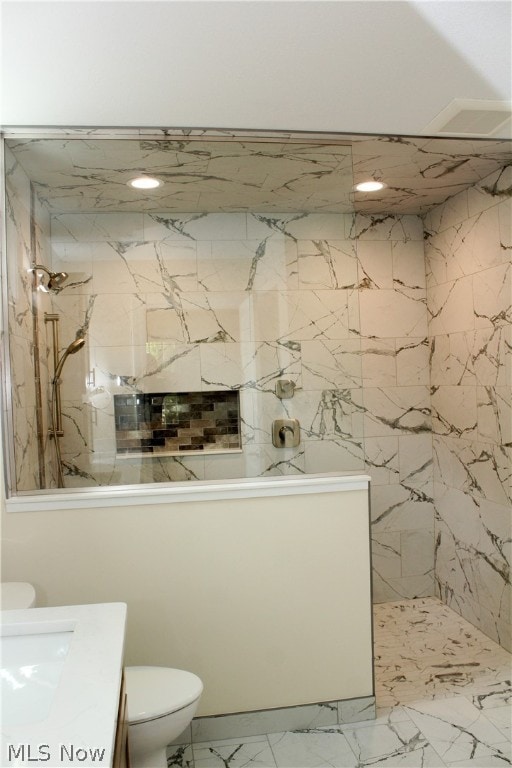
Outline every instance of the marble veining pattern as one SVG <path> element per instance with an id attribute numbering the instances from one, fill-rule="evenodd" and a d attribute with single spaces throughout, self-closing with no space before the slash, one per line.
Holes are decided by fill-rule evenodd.
<path id="1" fill-rule="evenodd" d="M 511 351 L 512 290 L 510 236 L 512 221 L 512 166 L 508 165 L 429 213 L 425 218 L 427 295 L 431 352 L 431 398 L 434 457 L 434 483 L 436 562 L 436 590 L 443 600 L 507 649 L 512 648 L 511 624 L 512 600 L 510 547 L 512 491 L 512 374 Z"/>
<path id="2" fill-rule="evenodd" d="M 510 737 L 512 717 L 511 655 L 434 597 L 378 605 L 374 607 L 375 631 L 377 718 L 373 720 L 360 719 L 340 725 L 313 724 L 305 728 L 272 732 L 265 735 L 205 741 L 200 738 L 168 748 L 168 766 L 195 768 L 236 768 L 253 765 L 263 768 L 369 768 L 375 766 L 422 768 L 466 767 L 487 768 L 512 764 Z"/>
<path id="3" fill-rule="evenodd" d="M 511 499 L 511 443 L 510 202 L 511 166 L 495 168 L 506 160 L 503 143 L 380 137 L 351 137 L 352 147 L 324 143 L 319 147 L 291 135 L 271 145 L 261 159 L 264 172 L 280 167 L 271 208 L 270 189 L 257 174 L 258 145 L 245 136 L 229 147 L 230 132 L 216 131 L 200 154 L 202 132 L 126 131 L 128 142 L 102 143 L 105 131 L 74 131 L 74 139 L 11 140 L 8 171 L 8 235 L 11 282 L 9 299 L 18 489 L 38 487 L 34 469 L 37 408 L 24 361 L 32 343 L 30 289 L 27 273 L 32 236 L 38 259 L 71 275 L 59 296 L 37 294 L 38 314 L 53 310 L 61 316 L 61 353 L 79 332 L 86 332 L 87 345 L 66 369 L 62 387 L 65 434 L 62 445 L 68 487 L 362 469 L 372 474 L 374 597 L 379 601 L 438 594 L 500 642 L 510 645 L 510 590 L 507 522 Z M 113 394 L 215 389 L 240 389 L 243 454 L 213 459 L 194 457 L 118 462 L 115 455 Z M 69 174 L 86 167 L 113 171 L 131 143 L 156 170 L 179 160 L 183 174 L 175 202 L 148 198 L 134 210 L 126 200 L 111 210 L 106 185 L 100 194 L 86 173 L 78 172 L 93 194 L 96 210 L 85 213 L 65 201 L 77 200 L 76 188 L 62 190 L 62 201 L 36 198 L 31 236 L 27 176 L 43 168 L 32 150 L 38 146 L 52 164 L 64 163 Z M 396 182 L 369 211 L 364 198 L 356 197 L 356 216 L 336 202 L 336 214 L 326 201 L 337 161 L 343 175 L 349 156 L 358 173 L 395 171 Z M 298 449 L 279 451 L 270 442 L 270 421 L 283 416 L 301 419 L 302 441 Z M 241 210 L 227 213 L 221 201 L 230 169 L 240 194 Z M 433 202 L 428 190 L 433 178 L 450 199 L 421 218 L 406 211 L 421 211 Z M 278 401 L 273 391 L 277 378 L 291 378 L 298 388 L 292 401 Z M 51 350 L 42 324 L 42 388 L 47 386 Z M 301 205 L 312 167 L 320 173 L 314 198 Z M 51 486 L 56 463 L 48 444 L 47 478 Z M 405 195 L 399 179 L 426 182 Z M 294 209 L 276 213 L 276 199 L 293 201 Z M 242 178 L 242 158 L 253 165 L 253 177 Z M 462 192 L 457 187 L 477 178 L 482 180 Z M 215 204 L 207 186 L 219 183 Z M 459 519 L 471 519 L 471 527 L 460 530 Z M 258 210 L 253 194 L 257 186 L 262 205 Z M 392 213 L 400 198 L 401 214 Z M 58 210 L 48 223 L 48 209 Z"/>
<path id="4" fill-rule="evenodd" d="M 70 273 L 62 293 L 51 297 L 51 308 L 61 316 L 61 346 L 63 351 L 79 332 L 86 333 L 86 347 L 66 365 L 61 387 L 65 433 L 61 442 L 66 487 L 94 486 L 336 471 L 369 471 L 373 478 L 374 545 L 393 557 L 376 558 L 375 600 L 433 594 L 433 546 L 419 556 L 420 544 L 433 529 L 432 491 L 427 476 L 432 470 L 432 455 L 424 440 L 430 429 L 426 291 L 421 220 L 416 216 L 391 217 L 324 213 L 119 212 L 111 213 L 58 213 L 51 218 L 52 267 Z M 242 452 L 238 455 L 166 457 L 138 460 L 116 456 L 114 396 L 165 392 L 227 390 L 240 392 Z M 271 421 L 285 417 L 301 420 L 301 444 L 297 449 L 278 450 L 272 444 Z M 290 379 L 297 385 L 294 398 L 280 401 L 275 394 L 276 379 Z"/>
<path id="5" fill-rule="evenodd" d="M 265 143 L 255 140 L 252 132 L 214 131 L 123 130 L 105 142 L 105 130 L 73 130 L 71 139 L 56 132 L 53 137 L 10 138 L 7 143 L 36 186 L 38 194 L 51 211 L 134 211 L 144 209 L 150 211 L 253 211 L 270 212 L 277 211 L 404 213 L 420 214 L 502 167 L 511 157 L 510 142 L 498 140 L 484 141 L 420 137 L 293 134 L 267 134 Z M 142 169 L 165 182 L 163 188 L 141 196 L 125 185 Z M 369 178 L 384 179 L 389 186 L 376 196 L 353 191 L 353 184 Z M 491 189 L 500 189 L 500 179 Z"/>

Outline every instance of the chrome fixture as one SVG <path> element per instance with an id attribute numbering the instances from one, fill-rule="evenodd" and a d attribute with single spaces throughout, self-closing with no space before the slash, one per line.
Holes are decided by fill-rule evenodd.
<path id="1" fill-rule="evenodd" d="M 293 397 L 296 389 L 300 389 L 300 387 L 297 387 L 294 381 L 286 379 L 280 379 L 276 381 L 275 388 L 275 392 L 276 396 L 280 399 L 288 399 Z"/>
<path id="2" fill-rule="evenodd" d="M 272 441 L 275 448 L 288 448 L 297 447 L 300 443 L 300 425 L 298 419 L 275 419 L 272 424 Z"/>
<path id="3" fill-rule="evenodd" d="M 69 345 L 58 362 L 54 375 L 54 384 L 58 382 L 62 369 L 67 358 L 70 354 L 74 354 L 83 347 L 85 343 L 85 339 L 83 336 L 79 336 L 72 342 Z"/>
<path id="4" fill-rule="evenodd" d="M 39 287 L 46 292 L 57 293 L 61 291 L 63 286 L 62 285 L 68 277 L 68 273 L 64 272 L 53 272 L 43 265 L 37 264 L 28 271 L 30 272 L 37 273 L 37 271 L 42 271 L 48 275 L 48 279 L 46 283 L 40 282 Z"/>

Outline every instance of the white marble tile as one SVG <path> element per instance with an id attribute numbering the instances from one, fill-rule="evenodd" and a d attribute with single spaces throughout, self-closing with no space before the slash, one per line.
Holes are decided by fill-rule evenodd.
<path id="1" fill-rule="evenodd" d="M 457 280 L 448 282 L 432 287 L 427 298 L 429 317 L 429 333 L 435 336 L 443 334 L 474 330 L 475 324 L 475 318 L 473 308 L 473 277 L 464 277 Z"/>
<path id="2" fill-rule="evenodd" d="M 233 740 L 205 743 L 193 744 L 194 768 L 213 768 L 217 766 L 224 768 L 241 768 L 249 765 L 264 768 L 272 768 L 276 766 L 267 738 L 264 737 L 258 740 Z"/>
<path id="3" fill-rule="evenodd" d="M 468 201 L 468 191 L 465 190 L 449 198 L 444 204 L 436 206 L 429 211 L 425 218 L 425 224 L 428 231 L 440 232 L 449 227 L 454 226 L 469 218 Z"/>
<path id="4" fill-rule="evenodd" d="M 433 594 L 434 588 L 434 576 L 432 572 L 419 575 L 408 575 L 397 578 L 387 578 L 385 584 L 385 600 L 412 599 L 423 597 L 427 597 Z M 411 694 L 413 698 L 417 698 L 417 693 L 416 689 L 411 688 Z M 410 700 L 410 696 L 403 700 Z"/>
<path id="5" fill-rule="evenodd" d="M 365 459 L 365 465 L 366 471 L 370 474 L 372 485 L 384 485 L 397 483 L 399 479 L 399 438 L 395 436 L 382 436 L 373 438 L 367 436 L 364 441 Z"/>
<path id="6" fill-rule="evenodd" d="M 52 251 L 51 260 L 53 271 L 66 271 L 69 276 L 64 285 L 63 290 L 67 292 L 90 294 L 93 290 L 93 269 L 94 257 L 100 251 L 111 250 L 109 245 L 105 243 L 73 242 L 52 242 L 51 251 Z"/>
<path id="7" fill-rule="evenodd" d="M 510 387 L 481 387 L 476 387 L 477 422 L 478 436 L 481 440 L 503 445 L 511 444 L 512 438 L 512 407 Z"/>
<path id="8" fill-rule="evenodd" d="M 266 214 L 251 213 L 247 217 L 247 235 L 249 239 L 271 236 L 276 237 L 289 237 L 296 241 L 309 239 L 338 240 L 345 240 L 347 235 L 346 230 L 346 219 L 350 227 L 351 217 L 340 214 L 322 214 L 318 213 L 308 214 L 280 214 L 276 213 Z"/>
<path id="9" fill-rule="evenodd" d="M 475 385 L 475 345 L 476 331 L 462 332 L 436 335 L 431 342 L 430 374 L 432 386 L 445 385 Z"/>
<path id="10" fill-rule="evenodd" d="M 53 242 L 94 242 L 98 243 L 112 241 L 127 243 L 144 240 L 143 223 L 143 213 L 109 213 L 63 213 L 52 216 L 51 225 L 51 237 Z"/>
<path id="11" fill-rule="evenodd" d="M 15 411 L 35 407 L 36 403 L 36 393 L 34 377 L 34 370 L 32 361 L 33 351 L 33 341 L 11 333 L 9 336 L 9 346 L 11 366 L 10 385 L 10 396 L 12 399 L 12 404 Z"/>
<path id="12" fill-rule="evenodd" d="M 512 735 L 512 704 L 490 708 L 486 708 L 484 711 L 486 718 L 496 726 L 510 742 Z"/>
<path id="13" fill-rule="evenodd" d="M 396 382 L 398 386 L 430 385 L 430 347 L 427 338 L 404 338 L 396 337 Z"/>
<path id="14" fill-rule="evenodd" d="M 423 434 L 419 435 L 402 435 L 398 438 L 399 444 L 399 479 L 406 487 L 411 488 L 423 489 L 427 493 L 432 493 L 432 465 L 433 457 L 432 438 L 430 434 Z"/>
<path id="15" fill-rule="evenodd" d="M 512 249 L 512 206 L 509 200 L 505 200 L 498 205 L 500 246 L 503 250 L 503 260 L 506 261 L 508 256 L 510 259 L 510 253 Z"/>
<path id="16" fill-rule="evenodd" d="M 362 381 L 363 387 L 389 387 L 396 386 L 397 382 L 396 344 L 394 339 L 390 338 L 384 339 L 373 338 L 369 339 L 362 338 L 360 343 L 361 351 L 361 363 Z"/>
<path id="17" fill-rule="evenodd" d="M 392 242 L 392 252 L 393 286 L 397 291 L 414 298 L 421 298 L 425 296 L 426 286 L 426 279 L 424 249 L 423 239 L 422 241 Z"/>
<path id="18" fill-rule="evenodd" d="M 299 765 L 303 768 L 325 768 L 329 766 L 334 766 L 346 768 L 355 767 L 358 763 L 345 735 L 335 727 L 324 729 L 308 730 L 304 732 L 296 731 L 269 735 L 269 742 L 276 761 L 277 768 L 295 768 Z"/>
<path id="19" fill-rule="evenodd" d="M 506 318 L 510 312 L 512 304 L 512 268 L 510 262 L 493 268 L 486 269 L 475 275 L 473 285 L 475 328 L 486 328 L 490 326 L 502 325 L 506 323 Z"/>
<path id="20" fill-rule="evenodd" d="M 163 212 L 144 215 L 144 240 L 150 240 L 199 241 L 204 240 L 208 241 L 217 240 L 245 240 L 247 236 L 246 213 L 169 213 Z"/>
<path id="21" fill-rule="evenodd" d="M 497 205 L 510 186 L 512 175 L 512 171 L 509 165 L 499 169 L 487 176 L 479 182 L 468 189 L 469 216 L 475 215 L 489 208 Z"/>
<path id="22" fill-rule="evenodd" d="M 423 766 L 427 768 L 440 768 L 439 756 L 435 753 L 425 737 L 410 720 L 389 725 L 376 725 L 372 727 L 353 730 L 343 730 L 356 756 L 358 766 L 385 765 L 395 768 L 399 766 Z"/>
<path id="23" fill-rule="evenodd" d="M 475 274 L 500 264 L 504 261 L 504 254 L 499 241 L 499 215 L 497 206 L 480 213 L 463 222 L 458 232 L 459 240 L 455 249 L 453 256 L 465 274 Z"/>
<path id="24" fill-rule="evenodd" d="M 229 342 L 249 341 L 251 337 L 251 299 L 246 292 L 213 292 L 212 293 L 186 292 L 172 295 L 148 294 L 145 297 L 147 309 L 147 333 L 149 342 L 173 340 L 186 343 Z"/>
<path id="25" fill-rule="evenodd" d="M 338 702 L 338 720 L 340 724 L 359 723 L 364 722 L 370 724 L 375 722 L 375 696 Z"/>
<path id="26" fill-rule="evenodd" d="M 275 291 L 260 291 L 253 294 L 254 339 L 258 341 L 293 340 L 330 339 L 334 340 L 349 338 L 357 318 L 351 318 L 350 292 L 325 290 L 326 291 L 289 291 L 285 292 Z"/>
<path id="27" fill-rule="evenodd" d="M 138 347 L 122 346 L 113 348 L 100 346 L 94 347 L 91 352 L 91 361 L 95 371 L 95 382 L 97 387 L 104 387 L 112 393 L 122 392 L 124 387 L 135 387 L 140 391 L 149 392 L 184 391 L 199 391 L 201 388 L 199 346 L 168 342 L 151 344 L 149 351 L 145 344 Z"/>
<path id="28" fill-rule="evenodd" d="M 300 418 L 305 440 L 310 439 L 334 439 L 340 442 L 344 440 L 355 440 L 359 442 L 363 435 L 363 410 L 360 403 L 360 392 L 356 389 L 342 389 L 338 390 L 306 391 L 297 393 L 294 398 L 296 405 L 296 413 Z"/>
<path id="29" fill-rule="evenodd" d="M 36 418 L 36 409 L 32 407 L 24 409 L 19 409 L 14 412 L 13 446 L 14 451 L 16 487 L 18 491 L 30 491 L 39 486 L 38 472 L 38 460 Z"/>
<path id="30" fill-rule="evenodd" d="M 499 753 L 498 745 L 504 741 L 502 732 L 480 711 L 462 696 L 454 699 L 418 702 L 406 708 L 408 714 L 430 743 L 445 762 L 469 760 Z"/>
<path id="31" fill-rule="evenodd" d="M 194 765 L 192 747 L 190 744 L 184 744 L 180 745 L 174 745 L 167 750 L 167 764 L 168 768 L 193 768 Z"/>
<path id="32" fill-rule="evenodd" d="M 485 681 L 479 688 L 478 692 L 473 692 L 470 699 L 476 708 L 486 710 L 491 709 L 495 709 L 506 706 L 512 705 L 512 690 L 510 681 L 506 681 L 497 683 Z M 510 663 L 510 659 L 506 659 L 502 663 L 508 671 Z"/>
<path id="33" fill-rule="evenodd" d="M 345 471 L 364 471 L 363 449 L 361 443 L 355 440 L 339 440 L 325 439 L 319 440 L 311 440 L 305 443 L 305 472 L 314 473 Z"/>
<path id="34" fill-rule="evenodd" d="M 287 730 L 316 728 L 322 726 L 336 725 L 338 718 L 338 702 L 326 702 L 326 703 L 297 706 L 211 717 L 195 718 L 192 723 L 192 737 L 194 743 L 224 739 L 234 740 L 233 734 L 240 734 L 244 741 L 256 741 L 261 740 L 261 734 L 275 733 Z"/>
<path id="35" fill-rule="evenodd" d="M 474 332 L 474 344 L 471 358 L 477 383 L 481 385 L 492 386 L 510 386 L 512 364 L 510 351 L 512 347 L 511 339 L 512 333 L 512 326 L 493 325 L 484 329 L 479 329 Z"/>
<path id="36" fill-rule="evenodd" d="M 392 245 L 391 241 L 385 240 L 367 241 L 361 240 L 357 242 L 357 256 L 359 267 L 359 287 L 369 289 L 383 289 L 392 290 L 394 286 L 393 283 L 393 268 Z"/>
<path id="37" fill-rule="evenodd" d="M 401 540 L 400 546 L 402 577 L 421 576 L 425 575 L 430 576 L 433 580 L 434 564 L 434 541 L 431 532 L 426 530 L 421 530 L 417 531 L 405 531 L 400 534 Z"/>
<path id="38" fill-rule="evenodd" d="M 275 476 L 305 473 L 305 451 L 303 443 L 295 448 L 282 449 L 275 448 L 272 444 L 264 443 L 256 443 L 246 446 L 244 451 L 245 463 L 245 477 Z"/>
<path id="39" fill-rule="evenodd" d="M 382 214 L 374 215 L 356 214 L 355 219 L 355 223 L 352 229 L 351 236 L 361 240 L 390 240 L 406 242 L 412 240 L 423 241 L 423 228 L 421 219 L 417 216 L 411 215 L 402 215 Z"/>
<path id="40" fill-rule="evenodd" d="M 433 388 L 431 396 L 432 418 L 433 431 L 439 435 L 470 439 L 477 436 L 477 393 L 475 387 L 465 386 L 441 386 Z"/>
<path id="41" fill-rule="evenodd" d="M 298 288 L 297 246 L 292 240 L 269 240 L 262 240 L 228 241 L 214 241 L 210 244 L 199 244 L 198 253 L 198 278 L 201 288 L 206 291 L 284 290 Z"/>
<path id="42" fill-rule="evenodd" d="M 474 757 L 460 761 L 451 761 L 445 763 L 450 768 L 494 768 L 494 766 L 498 766 L 511 765 L 510 754 L 510 744 L 507 742 L 500 745 L 496 745 L 495 750 L 493 754 Z"/>
<path id="43" fill-rule="evenodd" d="M 434 508 L 431 500 L 422 493 L 412 489 L 407 489 L 402 485 L 380 485 L 371 488 L 372 505 L 371 509 L 372 521 L 372 528 L 374 532 L 417 530 L 425 529 L 433 531 L 434 525 Z"/>
<path id="44" fill-rule="evenodd" d="M 359 295 L 362 336 L 377 338 L 402 337 L 427 337 L 427 319 L 424 301 L 411 298 L 395 291 L 389 290 L 362 290 Z"/>
<path id="45" fill-rule="evenodd" d="M 355 288 L 358 283 L 358 265 L 355 245 L 353 241 L 323 240 L 299 241 L 297 245 L 298 255 L 299 289 L 346 289 Z"/>
<path id="46" fill-rule="evenodd" d="M 400 532 L 385 532 L 372 534 L 372 567 L 382 580 L 400 577 L 402 573 L 401 550 L 401 536 Z"/>
<path id="47" fill-rule="evenodd" d="M 502 621 L 510 623 L 511 585 L 507 583 L 508 559 L 506 540 L 506 529 L 509 522 L 509 506 L 496 505 L 482 500 L 473 501 L 468 495 L 455 489 L 443 488 L 438 490 L 436 504 L 438 517 L 437 530 L 437 556 L 436 570 L 439 581 L 448 586 L 452 593 L 451 600 L 465 616 L 478 626 L 481 622 L 481 605 Z M 475 612 L 472 617 L 470 610 Z"/>
<path id="48" fill-rule="evenodd" d="M 458 227 L 451 227 L 439 233 L 428 233 L 425 242 L 425 265 L 427 286 L 430 290 L 445 283 L 459 279 L 465 275 L 459 263 L 454 260 L 452 261 L 451 255 L 457 246 L 458 240 Z"/>
<path id="49" fill-rule="evenodd" d="M 335 340 L 324 339 L 320 340 L 309 340 L 301 342 L 302 376 L 302 384 L 305 390 L 328 389 L 340 389 L 361 386 L 361 365 L 365 358 L 362 354 L 361 343 L 358 339 L 351 339 Z"/>
<path id="50" fill-rule="evenodd" d="M 418 387 L 398 387 L 366 388 L 363 392 L 363 397 L 365 414 L 364 425 L 364 435 L 372 437 L 403 434 L 422 434 L 430 431 L 430 407 L 428 391 L 426 387 L 416 386 Z"/>

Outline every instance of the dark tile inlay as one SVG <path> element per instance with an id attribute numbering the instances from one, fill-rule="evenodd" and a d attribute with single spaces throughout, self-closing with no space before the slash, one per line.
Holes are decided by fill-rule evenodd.
<path id="1" fill-rule="evenodd" d="M 126 395 L 114 395 L 116 439 L 117 455 L 143 454 L 161 455 L 190 451 L 226 451 L 241 449 L 239 391 L 228 390 L 212 392 L 157 393 Z"/>

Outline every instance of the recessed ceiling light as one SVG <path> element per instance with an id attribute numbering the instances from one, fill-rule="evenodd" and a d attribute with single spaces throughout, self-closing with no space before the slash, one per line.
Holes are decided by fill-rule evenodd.
<path id="1" fill-rule="evenodd" d="M 137 189 L 152 189 L 156 188 L 160 186 L 162 182 L 154 177 L 145 176 L 141 176 L 130 180 L 127 185 Z"/>
<path id="2" fill-rule="evenodd" d="M 381 190 L 386 187 L 386 184 L 373 180 L 359 183 L 355 186 L 356 190 L 360 192 L 373 192 Z"/>

